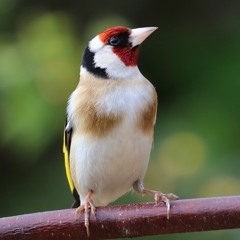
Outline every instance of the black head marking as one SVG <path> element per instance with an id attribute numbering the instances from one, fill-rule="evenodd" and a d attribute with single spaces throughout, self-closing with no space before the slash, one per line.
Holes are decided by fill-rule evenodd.
<path id="1" fill-rule="evenodd" d="M 90 51 L 89 46 L 85 49 L 85 50 L 83 54 L 82 66 L 86 68 L 89 72 L 96 76 L 104 79 L 108 79 L 109 78 L 106 72 L 106 69 L 104 68 L 97 67 L 95 66 L 94 57 L 94 53 Z"/>

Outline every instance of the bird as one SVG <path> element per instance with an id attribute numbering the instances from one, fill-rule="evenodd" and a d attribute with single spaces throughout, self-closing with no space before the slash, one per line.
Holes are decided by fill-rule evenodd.
<path id="1" fill-rule="evenodd" d="M 156 27 L 129 28 L 117 25 L 102 32 L 89 41 L 83 53 L 80 69 L 80 80 L 77 86 L 68 99 L 63 149 L 65 161 L 65 165 L 68 182 L 75 199 L 73 206 L 76 210 L 75 215 L 84 211 L 86 232 L 90 236 L 90 213 L 96 218 L 96 208 L 107 205 L 133 189 L 138 194 L 154 195 L 155 203 L 165 202 L 167 209 L 167 218 L 169 218 L 170 208 L 170 201 L 179 198 L 171 193 L 165 194 L 158 191 L 144 189 L 143 181 L 149 161 L 153 141 L 157 110 L 158 99 L 156 90 L 152 83 L 143 76 L 138 67 L 138 61 L 139 47 L 144 40 L 158 28 Z"/>

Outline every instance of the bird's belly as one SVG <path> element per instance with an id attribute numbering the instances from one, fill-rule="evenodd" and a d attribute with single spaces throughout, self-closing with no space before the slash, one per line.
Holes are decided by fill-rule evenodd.
<path id="1" fill-rule="evenodd" d="M 93 201 L 96 206 L 106 205 L 115 200 L 130 190 L 133 184 L 137 180 L 143 180 L 147 168 L 152 142 L 152 137 L 143 133 L 139 130 L 130 126 L 123 124 L 112 131 L 106 136 L 99 138 L 89 138 L 85 135 L 74 135 L 72 143 L 75 143 L 72 146 L 70 155 L 71 161 L 71 171 L 74 183 L 80 196 L 81 202 L 84 202 L 87 194 L 91 189 L 94 192 L 93 197 Z"/>

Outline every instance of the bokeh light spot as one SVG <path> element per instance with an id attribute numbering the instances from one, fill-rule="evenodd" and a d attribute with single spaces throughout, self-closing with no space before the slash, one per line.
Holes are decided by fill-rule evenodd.
<path id="1" fill-rule="evenodd" d="M 206 179 L 206 180 L 204 183 L 200 188 L 198 193 L 198 197 L 211 197 L 222 196 L 235 195 L 239 195 L 240 193 L 240 179 L 239 179 L 232 177 L 224 176 L 226 177 L 221 176 L 217 176 L 210 179 Z"/>
<path id="2" fill-rule="evenodd" d="M 201 168 L 206 160 L 206 147 L 203 139 L 197 135 L 193 133 L 189 132 L 181 132 L 173 135 L 169 137 L 162 143 L 158 153 L 158 160 L 161 167 L 166 172 L 170 175 L 179 176 L 179 177 L 186 176 L 191 176 L 197 173 Z"/>

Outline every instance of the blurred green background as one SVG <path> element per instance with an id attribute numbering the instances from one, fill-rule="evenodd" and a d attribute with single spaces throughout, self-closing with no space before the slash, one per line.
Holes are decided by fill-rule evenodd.
<path id="1" fill-rule="evenodd" d="M 66 180 L 62 152 L 62 134 L 65 117 L 65 110 L 68 97 L 77 85 L 79 76 L 79 66 L 83 49 L 91 38 L 106 28 L 117 25 L 124 25 L 131 27 L 158 26 L 159 28 L 143 45 L 140 50 L 139 69 L 156 87 L 159 98 L 159 106 L 154 145 L 148 170 L 145 179 L 145 186 L 165 192 L 173 192 L 183 198 L 193 198 L 234 195 L 240 195 L 240 9 L 240 2 L 232 0 L 228 1 L 219 0 L 211 1 L 161 1 L 153 0 L 111 1 L 107 0 L 95 1 L 91 0 L 83 1 L 44 0 L 40 1 L 20 0 L 0 0 L 0 134 L 0 150 L 1 154 L 0 175 L 0 217 L 42 211 L 67 208 L 71 206 L 72 197 Z M 240 230 L 229 230 L 200 233 L 161 236 L 161 239 L 240 239 Z M 114 204 L 151 201 L 152 199 L 128 193 Z M 145 239 L 157 239 L 160 237 L 146 237 Z"/>

